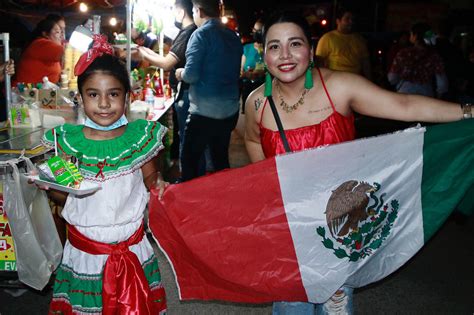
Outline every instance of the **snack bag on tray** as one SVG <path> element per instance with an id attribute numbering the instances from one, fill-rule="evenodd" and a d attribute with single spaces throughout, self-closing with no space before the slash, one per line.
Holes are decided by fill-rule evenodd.
<path id="1" fill-rule="evenodd" d="M 55 182 L 61 185 L 77 189 L 80 188 L 80 185 L 83 180 L 82 176 L 79 172 L 77 168 L 73 163 L 69 162 L 58 156 L 51 157 L 47 162 L 38 166 L 40 174 L 40 178 L 50 181 Z"/>

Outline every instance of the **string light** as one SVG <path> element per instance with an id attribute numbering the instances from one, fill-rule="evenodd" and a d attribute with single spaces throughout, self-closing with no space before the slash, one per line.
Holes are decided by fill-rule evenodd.
<path id="1" fill-rule="evenodd" d="M 81 2 L 79 6 L 79 10 L 82 12 L 86 12 L 88 11 L 88 7 L 87 4 L 86 4 L 82 2 Z"/>
<path id="2" fill-rule="evenodd" d="M 109 23 L 111 26 L 116 26 L 117 24 L 117 19 L 115 17 L 111 17 L 113 18 L 110 18 Z"/>
<path id="3" fill-rule="evenodd" d="M 221 18 L 221 20 L 223 24 L 227 24 L 229 20 L 228 21 L 228 17 L 224 16 Z"/>

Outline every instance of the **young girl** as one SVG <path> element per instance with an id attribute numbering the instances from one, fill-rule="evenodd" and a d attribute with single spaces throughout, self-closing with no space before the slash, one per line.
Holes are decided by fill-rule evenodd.
<path id="1" fill-rule="evenodd" d="M 79 162 L 79 169 L 85 181 L 100 183 L 102 188 L 93 194 L 82 197 L 51 191 L 56 198 L 66 200 L 62 214 L 68 225 L 68 240 L 65 245 L 62 262 L 57 271 L 50 313 L 125 314 L 160 314 L 166 311 L 165 293 L 161 281 L 157 259 L 149 242 L 145 236 L 143 226 L 144 212 L 148 199 L 148 189 L 156 184 L 162 193 L 166 184 L 157 170 L 156 156 L 163 147 L 161 140 L 167 129 L 158 123 L 142 120 L 128 123 L 124 114 L 130 86 L 129 77 L 124 65 L 114 56 L 112 48 L 102 36 L 95 36 L 93 48 L 83 55 L 76 66 L 75 73 L 78 77 L 78 87 L 87 118 L 84 125 L 64 125 L 54 128 L 58 153 L 75 156 Z M 43 140 L 47 145 L 54 146 L 54 133 L 48 130 Z"/>

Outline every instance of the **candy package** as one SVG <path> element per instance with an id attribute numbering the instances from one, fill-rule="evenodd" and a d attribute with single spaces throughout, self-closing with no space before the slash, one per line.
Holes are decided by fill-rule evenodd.
<path id="1" fill-rule="evenodd" d="M 38 165 L 39 174 L 41 179 L 53 182 L 65 186 L 78 189 L 80 186 L 83 179 L 77 168 L 73 163 L 62 158 L 58 156 L 54 156 L 42 164 Z"/>

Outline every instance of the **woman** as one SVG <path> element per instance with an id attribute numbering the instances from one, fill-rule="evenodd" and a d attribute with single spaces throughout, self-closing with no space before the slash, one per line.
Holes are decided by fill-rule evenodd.
<path id="1" fill-rule="evenodd" d="M 22 54 L 19 64 L 15 82 L 32 83 L 42 82 L 43 77 L 47 76 L 50 82 L 55 83 L 59 82 L 61 71 L 61 60 L 64 52 L 64 48 L 62 44 L 63 37 L 61 27 L 54 21 L 50 19 L 45 19 L 39 22 L 33 33 L 33 41 L 27 47 Z"/>
<path id="2" fill-rule="evenodd" d="M 286 13 L 272 17 L 266 24 L 264 30 L 264 59 L 268 72 L 265 85 L 261 86 L 250 95 L 246 103 L 246 122 L 245 143 L 252 163 L 286 152 L 269 104 L 269 96 L 275 99 L 276 109 L 280 117 L 291 151 L 297 151 L 324 145 L 338 143 L 351 140 L 355 138 L 354 111 L 370 116 L 408 121 L 446 122 L 462 119 L 463 111 L 459 105 L 421 96 L 399 94 L 383 90 L 362 77 L 351 73 L 312 68 L 313 49 L 310 45 L 310 33 L 308 24 L 303 18 Z M 341 288 L 326 303 L 315 306 L 318 312 L 326 313 L 343 310 L 352 313 L 352 288 Z M 294 303 L 278 302 L 274 304 L 274 314 L 313 314 L 315 310 L 314 304 L 298 302 Z"/>
<path id="3" fill-rule="evenodd" d="M 448 91 L 448 81 L 446 76 L 442 59 L 430 45 L 434 44 L 433 39 L 434 35 L 429 26 L 423 23 L 417 23 L 411 28 L 409 41 L 414 45 L 400 50 L 395 57 L 391 65 L 388 75 L 389 82 L 396 87 L 397 92 L 408 94 L 415 94 L 433 97 L 435 96 L 439 98 Z M 432 85 L 435 81 L 435 86 Z"/>

